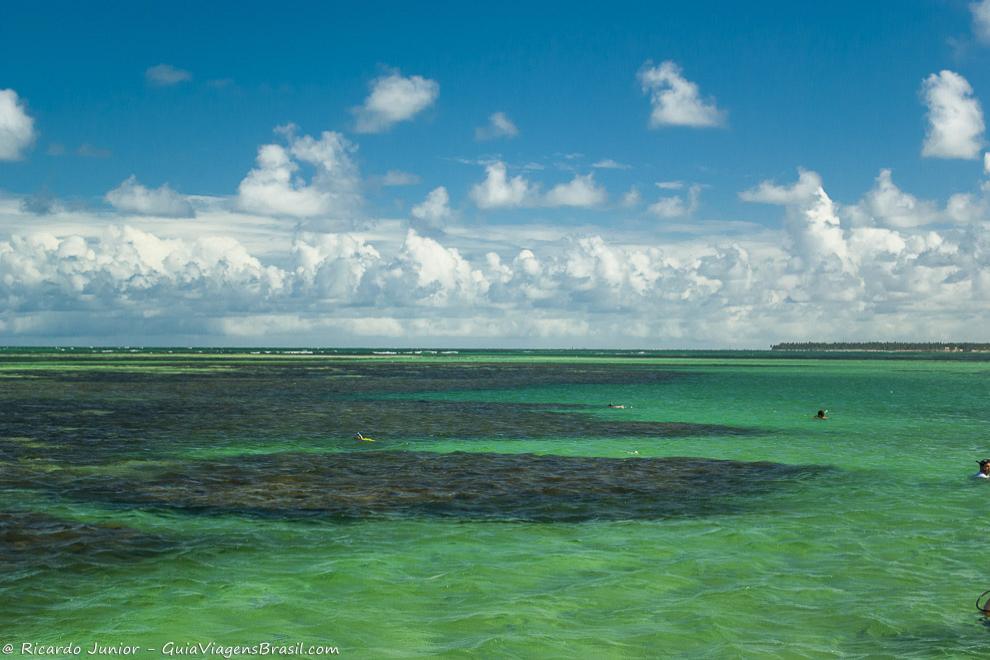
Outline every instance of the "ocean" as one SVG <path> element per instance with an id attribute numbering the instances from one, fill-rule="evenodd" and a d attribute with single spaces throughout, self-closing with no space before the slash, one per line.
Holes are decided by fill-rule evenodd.
<path id="1" fill-rule="evenodd" d="M 269 644 L 299 658 L 334 652 L 353 658 L 927 657 L 985 655 L 990 633 L 974 602 L 990 586 L 982 503 L 990 498 L 990 480 L 974 480 L 978 459 L 990 457 L 990 354 L 568 351 L 121 349 L 4 349 L 0 355 L 0 644 L 47 649 L 46 658 L 86 656 L 93 645 L 137 647 L 136 655 L 241 656 L 234 648 Z"/>

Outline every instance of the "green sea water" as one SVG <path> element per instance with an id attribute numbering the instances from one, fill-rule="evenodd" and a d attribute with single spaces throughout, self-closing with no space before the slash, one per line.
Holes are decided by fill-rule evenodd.
<path id="1" fill-rule="evenodd" d="M 973 479 L 977 459 L 990 455 L 990 363 L 979 356 L 872 355 L 489 353 L 368 355 L 8 352 L 0 354 L 0 644 L 58 644 L 134 644 L 156 658 L 165 643 L 243 645 L 260 642 L 326 644 L 353 658 L 929 657 L 981 656 L 990 653 L 990 633 L 973 603 L 990 585 L 984 508 L 990 483 Z M 818 408 L 828 408 L 828 421 L 812 419 Z M 356 431 L 376 441 L 354 441 Z"/>

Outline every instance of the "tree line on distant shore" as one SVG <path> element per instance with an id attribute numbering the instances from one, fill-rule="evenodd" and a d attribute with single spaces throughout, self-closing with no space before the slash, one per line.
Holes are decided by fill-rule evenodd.
<path id="1" fill-rule="evenodd" d="M 771 346 L 771 351 L 910 351 L 933 352 L 975 352 L 990 351 L 990 343 L 960 342 L 814 342 L 781 342 Z"/>

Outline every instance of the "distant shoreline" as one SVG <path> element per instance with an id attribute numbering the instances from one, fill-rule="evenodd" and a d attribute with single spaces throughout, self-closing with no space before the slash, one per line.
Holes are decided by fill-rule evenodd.
<path id="1" fill-rule="evenodd" d="M 990 352 L 990 343 L 959 342 L 955 343 L 869 342 L 857 343 L 853 342 L 782 342 L 771 346 L 770 351 L 804 351 L 827 352 L 934 352 L 938 353 L 953 352 L 974 352 L 979 353 Z"/>

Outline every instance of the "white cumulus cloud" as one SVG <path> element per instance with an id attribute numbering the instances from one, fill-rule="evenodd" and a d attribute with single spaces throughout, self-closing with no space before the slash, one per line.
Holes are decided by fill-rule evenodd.
<path id="1" fill-rule="evenodd" d="M 351 156 L 357 148 L 340 134 L 325 130 L 318 139 L 308 135 L 297 136 L 293 125 L 277 129 L 286 139 L 287 144 L 266 144 L 259 148 L 255 166 L 239 184 L 237 202 L 240 208 L 253 213 L 304 218 L 319 217 L 346 217 L 355 213 L 361 202 L 359 173 Z M 309 180 L 300 174 L 301 164 L 311 166 L 313 173 Z"/>
<path id="2" fill-rule="evenodd" d="M 981 0 L 978 2 L 973 2 L 969 6 L 972 15 L 973 27 L 974 32 L 978 39 L 985 43 L 990 43 L 990 0 Z"/>
<path id="3" fill-rule="evenodd" d="M 456 248 L 449 248 L 430 238 L 418 235 L 414 230 L 409 229 L 397 261 L 401 268 L 390 270 L 390 278 L 401 272 L 402 292 L 414 291 L 413 296 L 425 304 L 446 305 L 457 302 L 468 302 L 476 300 L 486 293 L 490 285 L 481 271 L 472 267 Z"/>
<path id="4" fill-rule="evenodd" d="M 439 226 L 446 222 L 451 216 L 452 212 L 449 206 L 449 194 L 445 187 L 441 186 L 434 189 L 429 193 L 424 201 L 411 209 L 411 213 L 414 218 L 421 220 L 432 226 Z"/>
<path id="5" fill-rule="evenodd" d="M 486 166 L 486 176 L 484 180 L 471 188 L 470 195 L 472 199 L 478 207 L 483 209 L 519 207 L 532 204 L 537 192 L 536 188 L 521 176 L 508 177 L 506 164 L 502 162 L 496 162 Z"/>
<path id="6" fill-rule="evenodd" d="M 898 228 L 912 228 L 940 221 L 940 214 L 934 203 L 919 199 L 897 187 L 893 182 L 891 170 L 883 169 L 879 173 L 874 186 L 859 203 L 857 209 L 872 218 L 876 225 Z"/>
<path id="7" fill-rule="evenodd" d="M 928 110 L 927 117 L 929 124 L 927 134 L 923 144 L 922 155 L 926 157 L 945 158 L 974 159 L 978 157 L 984 142 L 984 122 L 982 109 L 969 83 L 963 76 L 948 70 L 944 70 L 936 74 L 932 74 L 923 81 L 921 93 Z"/>
<path id="8" fill-rule="evenodd" d="M 190 72 L 173 66 L 168 64 L 159 64 L 148 68 L 145 72 L 145 77 L 149 84 L 156 86 L 170 86 L 191 80 L 192 76 Z"/>
<path id="9" fill-rule="evenodd" d="M 970 223 L 990 221 L 990 203 L 985 194 L 979 196 L 969 193 L 956 193 L 951 196 L 947 202 L 945 212 L 947 219 L 955 223 L 964 225 Z"/>
<path id="10" fill-rule="evenodd" d="M 570 181 L 553 187 L 546 195 L 544 203 L 548 206 L 593 207 L 603 204 L 607 197 L 605 189 L 596 183 L 592 174 L 586 175 L 577 175 Z"/>
<path id="11" fill-rule="evenodd" d="M 355 109 L 356 121 L 355 129 L 360 133 L 379 133 L 387 130 L 397 123 L 409 120 L 435 102 L 439 94 L 439 85 L 436 81 L 416 75 L 404 78 L 398 71 L 373 80 L 371 84 L 371 92 L 362 106 Z"/>
<path id="12" fill-rule="evenodd" d="M 714 99 L 706 100 L 702 98 L 697 84 L 683 77 L 680 66 L 672 61 L 665 61 L 658 66 L 652 66 L 649 61 L 640 69 L 638 76 L 643 92 L 650 95 L 652 109 L 650 119 L 650 126 L 654 128 L 664 126 L 708 127 L 720 126 L 724 123 L 725 113 L 717 107 Z"/>
<path id="13" fill-rule="evenodd" d="M 228 237 L 204 237 L 191 241 L 163 238 L 128 226 L 107 228 L 96 241 L 76 235 L 57 236 L 46 232 L 16 235 L 0 243 L 0 299 L 21 299 L 20 308 L 27 310 L 51 309 L 62 310 L 134 309 L 138 315 L 165 307 L 178 316 L 191 305 L 201 311 L 209 305 L 219 309 L 234 309 L 268 299 L 285 291 L 285 273 L 276 267 L 264 265 L 235 240 Z M 46 295 L 37 295 L 43 289 Z"/>
<path id="14" fill-rule="evenodd" d="M 531 182 L 520 175 L 509 177 L 505 163 L 500 161 L 486 165 L 486 179 L 472 187 L 470 195 L 475 204 L 481 209 L 532 207 L 581 207 L 588 208 L 602 205 L 607 200 L 607 191 L 595 181 L 593 175 L 575 175 L 572 180 L 556 185 L 544 194 L 539 185 Z"/>
<path id="15" fill-rule="evenodd" d="M 150 189 L 142 185 L 137 181 L 136 176 L 132 175 L 118 186 L 105 195 L 105 200 L 112 206 L 121 211 L 143 215 L 166 217 L 192 217 L 194 213 L 193 208 L 188 199 L 165 184 L 157 188 Z"/>
<path id="16" fill-rule="evenodd" d="M 691 185 L 688 190 L 686 196 L 679 195 L 662 198 L 648 207 L 648 211 L 660 218 L 667 219 L 678 218 L 688 216 L 696 211 L 699 203 L 701 186 L 697 185 Z"/>
<path id="17" fill-rule="evenodd" d="M 496 112 L 489 116 L 489 121 L 487 125 L 475 129 L 475 138 L 480 141 L 505 137 L 509 138 L 517 136 L 519 132 L 517 127 L 507 116 L 504 112 Z"/>
<path id="18" fill-rule="evenodd" d="M 598 161 L 592 164 L 592 167 L 598 169 L 616 169 L 623 170 L 630 169 L 629 165 L 618 162 L 611 158 L 607 158 Z"/>
<path id="19" fill-rule="evenodd" d="M 14 89 L 0 89 L 0 161 L 9 161 L 21 159 L 24 151 L 35 141 L 34 119 L 28 115 L 24 104 Z"/>
<path id="20" fill-rule="evenodd" d="M 633 186 L 627 192 L 623 194 L 621 202 L 623 207 L 630 208 L 638 206 L 642 201 L 641 195 L 637 187 Z"/>
<path id="21" fill-rule="evenodd" d="M 389 170 L 385 175 L 380 178 L 381 185 L 386 186 L 400 186 L 413 185 L 420 182 L 420 177 L 414 174 L 397 170 Z"/>
<path id="22" fill-rule="evenodd" d="M 798 204 L 812 198 L 822 186 L 822 179 L 816 172 L 803 169 L 799 169 L 799 177 L 797 182 L 790 186 L 782 186 L 770 181 L 763 181 L 757 187 L 740 193 L 740 197 L 743 201 L 781 205 Z"/>
<path id="23" fill-rule="evenodd" d="M 348 303 L 355 300 L 365 274 L 377 267 L 382 258 L 379 251 L 360 237 L 349 234 L 321 233 L 305 233 L 295 238 L 292 247 L 292 261 L 294 265 L 295 286 L 301 296 L 318 300 Z"/>
<path id="24" fill-rule="evenodd" d="M 794 267 L 806 274 L 810 273 L 820 275 L 822 285 L 837 276 L 841 277 L 849 268 L 848 249 L 835 205 L 824 189 L 820 175 L 811 170 L 799 170 L 799 179 L 791 186 L 782 186 L 766 180 L 755 188 L 739 194 L 744 201 L 781 205 L 786 208 L 785 227 Z M 832 288 L 833 293 L 839 289 Z"/>
<path id="25" fill-rule="evenodd" d="M 471 188 L 470 197 L 480 209 L 533 207 L 541 206 L 552 207 L 564 206 L 590 208 L 604 204 L 609 195 L 603 187 L 598 185 L 593 174 L 577 174 L 568 182 L 558 184 L 544 194 L 538 184 L 533 183 L 519 175 L 510 177 L 505 163 L 499 161 L 485 166 L 485 179 Z"/>

